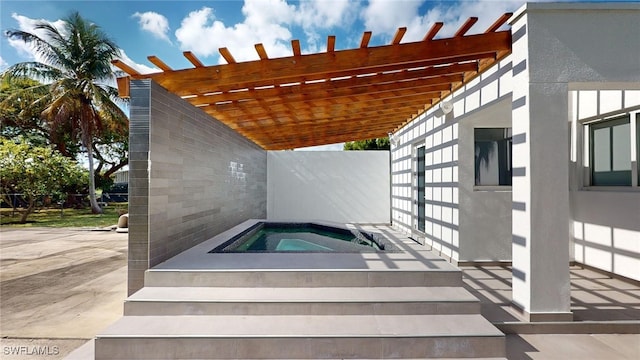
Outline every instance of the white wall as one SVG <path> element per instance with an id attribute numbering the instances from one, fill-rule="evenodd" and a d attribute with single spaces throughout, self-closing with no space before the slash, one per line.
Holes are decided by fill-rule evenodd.
<path id="1" fill-rule="evenodd" d="M 396 133 L 399 143 L 392 148 L 392 195 L 393 200 L 392 219 L 395 227 L 406 232 L 413 233 L 443 255 L 457 261 L 511 261 L 511 193 L 509 187 L 475 189 L 474 184 L 474 127 L 511 127 L 511 60 L 507 57 L 445 99 L 453 103 L 453 112 L 441 117 L 436 107 L 419 116 Z M 425 234 L 417 232 L 417 208 L 414 201 L 417 197 L 415 150 L 420 146 L 426 146 Z"/>
<path id="2" fill-rule="evenodd" d="M 511 261 L 512 233 L 512 195 L 510 186 L 492 187 L 475 187 L 474 144 L 474 129 L 480 127 L 511 128 L 511 96 L 505 96 L 477 111 L 471 112 L 459 120 L 459 192 L 460 214 L 460 261 Z"/>
<path id="3" fill-rule="evenodd" d="M 640 90 L 606 89 L 608 90 L 577 90 L 569 92 L 572 105 L 571 118 L 572 137 L 571 156 L 572 184 L 571 188 L 572 234 L 572 259 L 578 262 L 640 281 L 640 214 L 640 190 L 639 186 L 608 188 L 589 186 L 589 176 L 588 141 L 584 134 L 590 122 L 631 112 L 632 119 L 640 107 Z M 637 169 L 637 155 L 632 152 L 633 167 Z M 590 84 L 599 86 L 620 87 L 620 84 Z M 581 84 L 582 88 L 589 84 Z"/>
<path id="4" fill-rule="evenodd" d="M 340 151 L 332 152 L 274 151 L 267 154 L 267 182 L 268 186 L 267 215 L 268 220 L 321 220 L 345 223 L 390 223 L 390 167 L 388 151 Z"/>
<path id="5" fill-rule="evenodd" d="M 640 281 L 640 192 L 577 191 L 572 193 L 574 259 L 578 262 Z"/>
<path id="6" fill-rule="evenodd" d="M 618 274 L 638 279 L 640 264 L 640 191 L 636 185 L 623 189 L 595 189 L 576 182 L 584 180 L 584 170 L 578 154 L 583 151 L 577 117 L 608 116 L 630 106 L 637 108 L 636 98 L 640 87 L 640 38 L 637 25 L 640 21 L 640 3 L 527 3 L 512 17 L 513 53 L 444 100 L 454 102 L 454 109 L 444 122 L 432 110 L 420 115 L 394 134 L 400 142 L 392 148 L 393 223 L 400 229 L 415 233 L 415 148 L 423 144 L 437 151 L 453 143 L 453 196 L 451 201 L 430 198 L 440 209 L 451 208 L 455 211 L 452 222 L 436 219 L 432 233 L 427 219 L 427 243 L 449 245 L 455 260 L 486 260 L 487 254 L 502 260 L 511 240 L 511 258 L 513 262 L 513 301 L 536 319 L 564 319 L 570 314 L 569 247 L 573 248 L 573 259 Z M 507 193 L 485 192 L 469 184 L 473 179 L 472 129 L 476 124 L 506 121 L 506 117 L 512 118 L 513 140 L 513 181 L 510 203 Z M 584 101 L 578 105 L 570 91 L 583 91 Z M 453 141 L 442 143 L 443 134 L 453 128 Z M 448 240 L 440 231 L 445 225 L 455 231 Z M 439 183 L 430 184 L 427 178 L 427 189 L 441 187 Z M 512 222 L 510 240 L 505 226 Z M 440 159 L 429 163 L 439 169 Z M 497 104 L 507 98 L 507 104 Z"/>

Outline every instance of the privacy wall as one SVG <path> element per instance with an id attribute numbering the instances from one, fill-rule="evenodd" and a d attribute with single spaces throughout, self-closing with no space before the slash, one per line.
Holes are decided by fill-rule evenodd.
<path id="1" fill-rule="evenodd" d="M 131 81 L 129 212 L 129 226 L 128 289 L 129 295 L 142 287 L 145 270 L 217 234 L 250 218 L 266 218 L 267 153 L 261 148 L 203 112 L 149 80 Z"/>
<path id="2" fill-rule="evenodd" d="M 297 151 L 268 152 L 268 220 L 321 220 L 347 223 L 390 223 L 390 203 L 389 152 L 385 151 L 305 152 Z"/>

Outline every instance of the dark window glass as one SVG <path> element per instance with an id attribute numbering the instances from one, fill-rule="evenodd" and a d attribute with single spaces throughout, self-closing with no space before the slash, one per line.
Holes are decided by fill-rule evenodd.
<path id="1" fill-rule="evenodd" d="M 630 124 L 628 115 L 624 117 L 600 122 L 590 125 L 590 156 L 591 184 L 597 186 L 631 186 L 631 147 Z"/>
<path id="2" fill-rule="evenodd" d="M 475 185 L 512 185 L 512 136 L 510 128 L 476 128 L 474 131 L 475 155 Z"/>

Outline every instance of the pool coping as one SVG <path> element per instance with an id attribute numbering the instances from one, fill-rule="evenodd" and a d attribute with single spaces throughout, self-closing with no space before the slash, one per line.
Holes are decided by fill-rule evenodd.
<path id="1" fill-rule="evenodd" d="M 209 253 L 266 253 L 283 252 L 278 250 L 259 250 L 255 251 L 249 250 L 238 250 L 242 243 L 255 234 L 263 229 L 268 228 L 274 229 L 303 228 L 312 231 L 321 231 L 338 233 L 342 235 L 347 235 L 373 243 L 377 247 L 369 246 L 363 248 L 335 249 L 316 244 L 303 239 L 284 239 L 280 242 L 287 240 L 291 241 L 296 240 L 306 242 L 323 248 L 323 250 L 296 250 L 295 253 L 307 253 L 324 252 L 341 253 L 364 252 L 394 252 L 399 251 L 392 242 L 380 233 L 349 227 L 344 224 L 331 224 L 312 221 L 270 221 L 258 221 L 253 225 L 245 228 L 220 245 L 209 251 Z"/>
<path id="2" fill-rule="evenodd" d="M 257 270 L 284 271 L 299 271 L 303 270 L 326 271 L 444 271 L 460 272 L 458 268 L 433 253 L 387 224 L 370 225 L 358 224 L 339 224 L 326 221 L 311 221 L 322 225 L 352 228 L 369 232 L 380 232 L 400 251 L 390 252 L 334 253 L 211 253 L 208 252 L 227 241 L 232 237 L 247 228 L 253 226 L 259 222 L 270 221 L 266 219 L 250 219 L 219 234 L 153 267 L 147 271 L 253 271 Z M 293 220 L 278 220 L 278 222 L 300 222 Z"/>

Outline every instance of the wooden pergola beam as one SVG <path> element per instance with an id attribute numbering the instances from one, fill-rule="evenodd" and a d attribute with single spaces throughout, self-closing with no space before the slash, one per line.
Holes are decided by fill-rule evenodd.
<path id="1" fill-rule="evenodd" d="M 359 47 L 345 50 L 335 50 L 336 36 L 328 36 L 326 52 L 302 55 L 299 40 L 291 40 L 292 56 L 270 59 L 261 43 L 254 46 L 260 60 L 237 62 L 226 48 L 221 48 L 220 53 L 228 64 L 205 66 L 193 53 L 186 51 L 182 54 L 195 67 L 175 70 L 153 55 L 147 59 L 164 72 L 151 74 L 142 74 L 121 61 L 114 61 L 114 65 L 127 73 L 131 79 L 150 79 L 238 132 L 265 149 L 276 150 L 380 137 L 410 121 L 511 53 L 511 32 L 497 30 L 507 22 L 511 14 L 504 14 L 482 34 L 467 35 L 478 18 L 470 18 L 458 29 L 453 37 L 435 39 L 443 26 L 442 22 L 435 23 L 425 35 L 422 41 L 402 43 L 407 28 L 399 28 L 388 46 L 368 46 L 373 34 L 369 30 L 363 33 Z M 122 96 L 127 96 L 128 78 L 120 78 L 118 83 Z"/>
<path id="2" fill-rule="evenodd" d="M 174 70 L 170 67 L 160 59 L 156 56 L 152 55 L 147 57 L 149 61 L 164 71 L 172 71 Z"/>
<path id="3" fill-rule="evenodd" d="M 442 22 L 437 22 L 432 25 L 432 26 L 423 39 L 423 41 L 429 41 L 433 40 L 439 31 L 444 25 L 444 23 Z"/>
<path id="4" fill-rule="evenodd" d="M 302 105 L 304 101 L 288 103 L 275 104 L 271 105 L 268 109 L 264 109 L 246 102 L 240 103 L 234 103 L 200 108 L 204 111 L 216 115 L 216 117 L 235 119 L 235 122 L 239 123 L 256 121 L 260 119 L 265 119 L 283 117 L 294 117 L 293 112 L 299 115 L 308 114 L 330 114 L 333 116 L 341 116 L 345 114 L 353 115 L 362 114 L 372 110 L 387 110 L 392 113 L 400 108 L 409 107 L 414 109 L 423 106 L 427 99 L 436 98 L 440 97 L 440 92 L 436 91 L 430 93 L 398 93 L 377 97 L 372 96 L 367 99 L 357 99 L 360 105 L 356 107 L 352 106 L 354 101 L 348 99 L 344 103 L 336 102 L 314 103 L 314 107 L 303 110 L 295 106 Z M 298 109 L 294 112 L 291 111 L 290 107 Z M 221 105 L 225 107 L 220 109 Z"/>
<path id="5" fill-rule="evenodd" d="M 416 83 L 413 88 L 400 89 L 396 89 L 389 85 L 383 85 L 373 89 L 365 87 L 348 89 L 342 89 L 346 91 L 327 92 L 329 93 L 320 92 L 312 94 L 295 94 L 288 97 L 278 98 L 261 99 L 262 103 L 268 104 L 270 109 L 280 104 L 314 103 L 316 101 L 338 101 L 345 98 L 360 101 L 367 101 L 364 99 L 381 99 L 413 95 L 438 93 L 439 94 L 445 91 L 450 91 L 451 87 L 449 83 L 433 84 L 428 81 L 423 83 Z M 218 111 L 224 111 L 235 106 L 236 102 L 218 105 L 214 105 Z M 248 100 L 237 103 L 248 106 L 257 100 Z"/>
<path id="6" fill-rule="evenodd" d="M 183 54 L 184 57 L 193 64 L 196 68 L 200 68 L 204 67 L 203 63 L 190 51 L 184 51 Z"/>
<path id="7" fill-rule="evenodd" d="M 297 57 L 301 56 L 301 49 L 299 40 L 292 40 L 291 43 L 292 47 L 292 50 L 294 57 Z"/>
<path id="8" fill-rule="evenodd" d="M 235 64 L 236 62 L 235 58 L 234 58 L 230 52 L 226 47 L 221 47 L 223 48 L 219 48 L 219 52 L 228 64 Z"/>
<path id="9" fill-rule="evenodd" d="M 257 44 L 254 45 L 254 46 L 261 60 L 268 60 L 269 58 L 267 54 L 263 44 L 261 43 Z"/>
<path id="10" fill-rule="evenodd" d="M 372 35 L 372 32 L 370 31 L 365 31 L 362 36 L 361 41 L 359 47 L 362 49 L 367 48 Z"/>
<path id="11" fill-rule="evenodd" d="M 258 90 L 251 90 L 229 93 L 223 93 L 207 96 L 202 96 L 186 99 L 195 106 L 204 105 L 212 105 L 220 102 L 259 99 L 268 102 L 297 98 L 311 99 L 325 97 L 329 98 L 356 95 L 371 92 L 371 93 L 401 89 L 413 89 L 417 91 L 419 88 L 431 85 L 444 84 L 463 81 L 462 71 L 451 73 L 446 72 L 446 75 L 437 76 L 419 75 L 438 73 L 439 67 L 433 71 L 417 70 L 415 75 L 408 72 L 376 75 L 375 77 L 355 78 L 325 82 L 273 88 Z M 478 68 L 476 64 L 468 63 L 458 67 L 462 69 L 471 69 Z"/>
<path id="12" fill-rule="evenodd" d="M 334 52 L 334 56 L 329 62 L 324 54 L 316 54 L 306 55 L 303 61 L 294 61 L 293 57 L 271 59 L 268 63 L 259 64 L 254 61 L 201 68 L 189 69 L 145 75 L 162 84 L 166 84 L 168 89 L 189 89 L 190 85 L 206 79 L 215 86 L 223 86 L 252 81 L 276 81 L 283 78 L 290 78 L 344 71 L 348 72 L 398 64 L 402 64 L 406 66 L 419 66 L 423 63 L 432 60 L 437 60 L 445 65 L 449 59 L 510 49 L 511 45 L 511 32 L 493 32 L 446 39 L 439 39 L 426 42 L 417 42 L 371 48 L 367 48 L 365 53 L 360 49 L 343 50 Z M 135 79 L 140 74 L 131 74 Z"/>
<path id="13" fill-rule="evenodd" d="M 179 87 L 172 91 L 179 96 L 187 96 L 197 94 L 204 94 L 218 92 L 226 92 L 241 89 L 251 89 L 269 86 L 275 86 L 312 81 L 363 75 L 370 75 L 374 74 L 396 72 L 400 70 L 416 68 L 437 66 L 441 67 L 454 65 L 460 63 L 475 62 L 479 59 L 496 59 L 496 52 L 487 52 L 485 53 L 470 55 L 463 55 L 452 58 L 448 58 L 446 63 L 443 64 L 440 60 L 426 60 L 419 64 L 398 64 L 386 65 L 373 68 L 363 68 L 341 71 L 334 71 L 326 73 L 312 74 L 304 76 L 282 78 L 275 80 L 260 80 L 244 82 L 239 81 L 235 83 L 224 85 L 217 85 L 213 82 L 203 80 L 199 83 L 191 83 L 184 87 Z M 167 83 L 161 82 L 163 85 Z"/>
<path id="14" fill-rule="evenodd" d="M 463 37 L 471 28 L 478 20 L 478 18 L 476 17 L 470 17 L 457 31 L 454 36 L 457 37 Z"/>
<path id="15" fill-rule="evenodd" d="M 400 27 L 402 28 L 398 28 L 391 43 L 392 45 L 396 45 L 400 44 L 401 41 L 407 30 L 407 28 L 405 27 Z"/>

